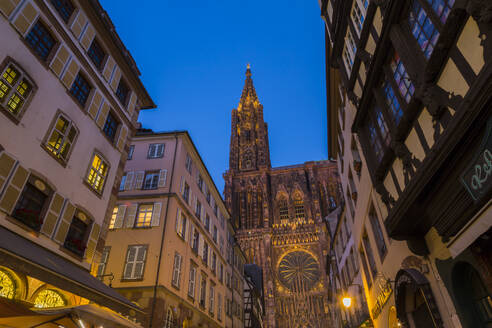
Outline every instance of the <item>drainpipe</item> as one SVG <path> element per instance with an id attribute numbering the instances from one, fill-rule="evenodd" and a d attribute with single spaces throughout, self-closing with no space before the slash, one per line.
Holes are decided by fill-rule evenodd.
<path id="1" fill-rule="evenodd" d="M 161 263 L 163 252 L 164 239 L 167 220 L 168 216 L 169 204 L 171 197 L 171 189 L 173 185 L 173 180 L 177 149 L 178 147 L 178 136 L 175 132 L 175 146 L 171 173 L 170 182 L 170 186 L 169 195 L 167 200 L 162 231 L 161 241 L 159 255 L 158 260 L 158 264 L 156 276 L 155 283 L 153 290 L 153 295 L 151 311 L 150 315 L 149 328 L 151 328 L 153 323 L 153 318 L 155 310 L 156 302 L 157 289 L 158 285 Z"/>

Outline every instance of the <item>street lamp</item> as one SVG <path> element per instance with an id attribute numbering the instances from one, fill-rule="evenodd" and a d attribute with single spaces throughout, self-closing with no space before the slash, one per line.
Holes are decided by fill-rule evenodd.
<path id="1" fill-rule="evenodd" d="M 352 303 L 352 298 L 348 296 L 345 296 L 342 300 L 343 305 L 348 309 L 348 307 L 349 309 Z"/>

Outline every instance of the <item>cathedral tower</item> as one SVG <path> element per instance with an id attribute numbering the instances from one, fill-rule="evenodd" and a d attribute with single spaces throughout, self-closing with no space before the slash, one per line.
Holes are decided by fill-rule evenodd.
<path id="1" fill-rule="evenodd" d="M 263 107 L 260 103 L 253 84 L 249 64 L 246 71 L 246 80 L 237 109 L 232 109 L 229 170 L 224 173 L 225 185 L 225 201 L 237 228 L 236 236 L 249 262 L 257 264 L 262 268 L 266 316 L 265 328 L 302 328 L 306 327 L 315 328 L 328 327 L 327 282 L 325 270 L 329 242 L 324 219 L 336 206 L 338 198 L 338 177 L 335 163 L 328 161 L 307 162 L 303 164 L 284 167 L 272 168 L 270 161 L 267 124 L 263 121 Z"/>

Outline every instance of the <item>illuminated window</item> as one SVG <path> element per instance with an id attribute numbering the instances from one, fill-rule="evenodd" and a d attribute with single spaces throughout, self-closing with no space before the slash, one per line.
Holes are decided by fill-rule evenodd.
<path id="1" fill-rule="evenodd" d="M 103 128 L 103 131 L 106 136 L 112 141 L 110 142 L 114 142 L 114 141 L 118 127 L 118 122 L 113 113 L 109 112 L 107 116 L 105 124 Z"/>
<path id="2" fill-rule="evenodd" d="M 100 70 L 102 69 L 102 65 L 105 57 L 106 57 L 106 53 L 104 51 L 102 47 L 96 39 L 94 39 L 90 47 L 89 48 L 87 53 L 89 57 L 96 67 Z"/>
<path id="3" fill-rule="evenodd" d="M 390 66 L 393 73 L 394 80 L 398 86 L 400 94 L 404 98 L 407 103 L 409 103 L 415 91 L 415 88 L 398 54 L 395 52 L 391 61 Z"/>
<path id="4" fill-rule="evenodd" d="M 442 24 L 446 22 L 450 12 L 455 2 L 455 0 L 427 0 L 427 1 L 432 7 L 434 11 L 439 18 Z"/>
<path id="5" fill-rule="evenodd" d="M 115 228 L 115 224 L 118 212 L 118 206 L 114 206 L 116 207 L 114 208 L 112 213 L 111 218 L 109 225 L 109 229 L 113 229 Z"/>
<path id="6" fill-rule="evenodd" d="M 144 227 L 150 227 L 151 225 L 152 216 L 153 210 L 153 204 L 140 204 L 138 208 L 137 218 L 136 220 L 135 227 L 139 228 Z"/>
<path id="7" fill-rule="evenodd" d="M 79 73 L 75 79 L 70 90 L 70 92 L 81 105 L 84 106 L 88 98 L 89 94 L 91 90 L 91 87 L 88 81 Z"/>
<path id="8" fill-rule="evenodd" d="M 302 219 L 305 217 L 304 206 L 302 198 L 298 195 L 297 195 L 295 200 L 294 201 L 295 218 L 298 219 Z"/>
<path id="9" fill-rule="evenodd" d="M 47 308 L 62 307 L 67 305 L 67 303 L 62 295 L 58 292 L 54 290 L 50 289 L 46 289 L 38 293 L 34 301 L 34 307 L 39 308 Z"/>
<path id="10" fill-rule="evenodd" d="M 69 0 L 51 0 L 51 2 L 62 18 L 67 24 L 71 16 L 74 11 L 74 7 L 71 1 Z"/>
<path id="11" fill-rule="evenodd" d="M 121 79 L 117 88 L 116 93 L 117 98 L 119 99 L 122 105 L 126 105 L 127 100 L 129 92 L 129 88 L 125 82 Z"/>
<path id="12" fill-rule="evenodd" d="M 103 188 L 108 171 L 108 164 L 104 161 L 100 155 L 94 154 L 91 162 L 91 166 L 89 171 L 88 176 L 86 181 L 93 189 L 99 193 L 102 193 Z"/>
<path id="13" fill-rule="evenodd" d="M 286 222 L 289 218 L 288 206 L 287 201 L 285 198 L 283 198 L 278 201 L 279 215 L 279 216 L 281 223 L 286 223 Z"/>
<path id="14" fill-rule="evenodd" d="M 144 268 L 146 259 L 147 249 L 148 245 L 130 245 L 127 250 L 127 254 L 125 264 L 123 276 L 124 279 L 139 279 L 143 278 Z"/>
<path id="15" fill-rule="evenodd" d="M 431 56 L 440 34 L 428 16 L 424 9 L 421 5 L 418 0 L 413 0 L 412 6 L 409 18 L 409 22 L 411 31 L 413 35 L 417 41 L 427 59 Z"/>
<path id="16" fill-rule="evenodd" d="M 13 299 L 15 295 L 16 289 L 16 284 L 14 280 L 9 273 L 3 270 L 0 270 L 0 297 L 8 298 L 9 299 Z"/>
<path id="17" fill-rule="evenodd" d="M 7 111 L 15 116 L 18 116 L 23 105 L 24 105 L 32 91 L 32 84 L 17 66 L 9 64 L 0 77 L 0 104 L 4 105 Z"/>
<path id="18" fill-rule="evenodd" d="M 38 57 L 39 56 L 42 60 L 47 60 L 48 57 L 56 42 L 48 30 L 43 23 L 39 20 L 32 28 L 26 37 L 26 41 Z"/>
<path id="19" fill-rule="evenodd" d="M 48 150 L 57 158 L 66 163 L 69 154 L 78 132 L 72 121 L 70 120 L 62 114 L 59 114 L 56 120 L 54 125 L 51 130 L 49 137 L 45 145 Z"/>

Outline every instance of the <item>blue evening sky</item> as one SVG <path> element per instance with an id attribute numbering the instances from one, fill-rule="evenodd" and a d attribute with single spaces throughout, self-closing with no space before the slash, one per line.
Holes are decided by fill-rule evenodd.
<path id="1" fill-rule="evenodd" d="M 257 94 L 264 107 L 264 118 L 268 125 L 272 166 L 292 165 L 312 160 L 327 159 L 326 105 L 324 67 L 324 29 L 317 0 L 141 0 L 135 5 L 135 0 L 101 0 L 101 4 L 108 12 L 118 33 L 136 61 L 141 73 L 143 82 L 158 108 L 153 110 L 142 111 L 139 119 L 145 128 L 151 128 L 155 131 L 188 130 L 221 193 L 224 185 L 222 174 L 228 168 L 231 110 L 237 107 L 244 83 L 246 64 L 251 63 L 252 75 Z"/>

